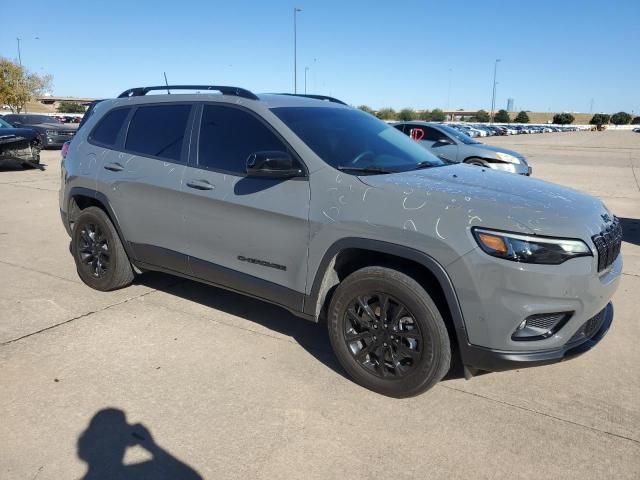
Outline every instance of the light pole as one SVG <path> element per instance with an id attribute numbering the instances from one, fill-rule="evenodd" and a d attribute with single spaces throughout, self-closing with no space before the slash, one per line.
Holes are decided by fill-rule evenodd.
<path id="1" fill-rule="evenodd" d="M 447 100 L 446 106 L 447 112 L 450 108 L 450 99 L 451 89 L 452 73 L 452 69 L 448 69 L 449 77 L 448 81 Z"/>
<path id="2" fill-rule="evenodd" d="M 493 89 L 491 107 L 491 111 L 490 120 L 492 124 L 494 118 L 495 102 L 496 88 L 496 84 L 497 66 L 501 59 L 496 59 L 495 61 L 494 68 L 493 85 Z"/>
<path id="3" fill-rule="evenodd" d="M 18 54 L 18 58 L 20 67 L 22 67 L 21 54 L 21 47 L 20 45 L 21 39 L 22 38 L 18 37 L 15 39 L 17 40 Z"/>
<path id="4" fill-rule="evenodd" d="M 307 72 L 309 71 L 309 67 L 307 66 L 306 65 L 304 72 L 305 72 L 304 79 L 304 90 L 305 96 L 307 93 Z"/>
<path id="5" fill-rule="evenodd" d="M 294 94 L 298 93 L 297 92 L 297 13 L 302 11 L 302 9 L 294 6 L 293 11 L 294 35 Z"/>

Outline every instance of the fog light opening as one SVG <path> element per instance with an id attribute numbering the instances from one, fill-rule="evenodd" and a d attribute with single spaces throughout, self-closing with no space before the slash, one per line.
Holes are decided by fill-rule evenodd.
<path id="1" fill-rule="evenodd" d="M 572 316 L 573 312 L 556 312 L 552 313 L 535 314 L 528 317 L 521 322 L 516 329 L 511 338 L 515 341 L 530 341 L 548 338 L 556 333 Z"/>

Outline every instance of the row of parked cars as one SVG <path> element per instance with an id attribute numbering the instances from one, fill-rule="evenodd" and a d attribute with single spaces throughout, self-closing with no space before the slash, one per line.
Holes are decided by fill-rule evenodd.
<path id="1" fill-rule="evenodd" d="M 493 124 L 489 125 L 485 124 L 450 123 L 447 125 L 464 133 L 473 138 L 500 135 L 500 136 L 507 135 L 530 134 L 560 132 L 571 132 L 581 130 L 581 128 L 576 126 L 539 125 L 521 124 Z"/>
<path id="2" fill-rule="evenodd" d="M 9 114 L 0 117 L 0 166 L 7 164 L 21 164 L 36 167 L 40 162 L 40 149 L 45 148 L 60 148 L 75 135 L 78 125 L 71 123 L 64 123 L 55 117 L 41 114 Z"/>

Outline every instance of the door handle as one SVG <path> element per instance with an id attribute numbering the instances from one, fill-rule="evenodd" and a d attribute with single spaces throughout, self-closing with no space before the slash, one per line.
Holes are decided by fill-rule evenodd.
<path id="1" fill-rule="evenodd" d="M 109 163 L 104 166 L 104 169 L 111 171 L 116 172 L 122 171 L 124 168 L 122 165 L 116 162 L 112 162 L 114 163 Z"/>
<path id="2" fill-rule="evenodd" d="M 186 183 L 187 186 L 194 189 L 201 190 L 211 190 L 215 188 L 215 186 L 210 183 L 206 180 L 205 180 L 199 179 L 201 180 L 191 180 Z"/>

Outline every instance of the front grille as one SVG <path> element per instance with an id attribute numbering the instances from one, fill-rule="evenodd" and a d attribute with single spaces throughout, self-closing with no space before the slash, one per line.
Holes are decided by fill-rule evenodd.
<path id="1" fill-rule="evenodd" d="M 588 339 L 592 337 L 598 330 L 602 325 L 604 321 L 605 317 L 606 308 L 585 322 L 571 338 L 568 343 L 573 343 L 579 341 Z"/>
<path id="2" fill-rule="evenodd" d="M 58 130 L 58 135 L 67 136 L 72 136 L 74 135 L 76 131 L 74 130 L 60 130 L 59 132 Z"/>
<path id="3" fill-rule="evenodd" d="M 597 250 L 598 256 L 598 272 L 602 271 L 609 267 L 616 259 L 620 252 L 622 237 L 622 228 L 617 217 L 614 217 L 613 223 L 599 234 L 593 236 L 592 239 Z"/>

